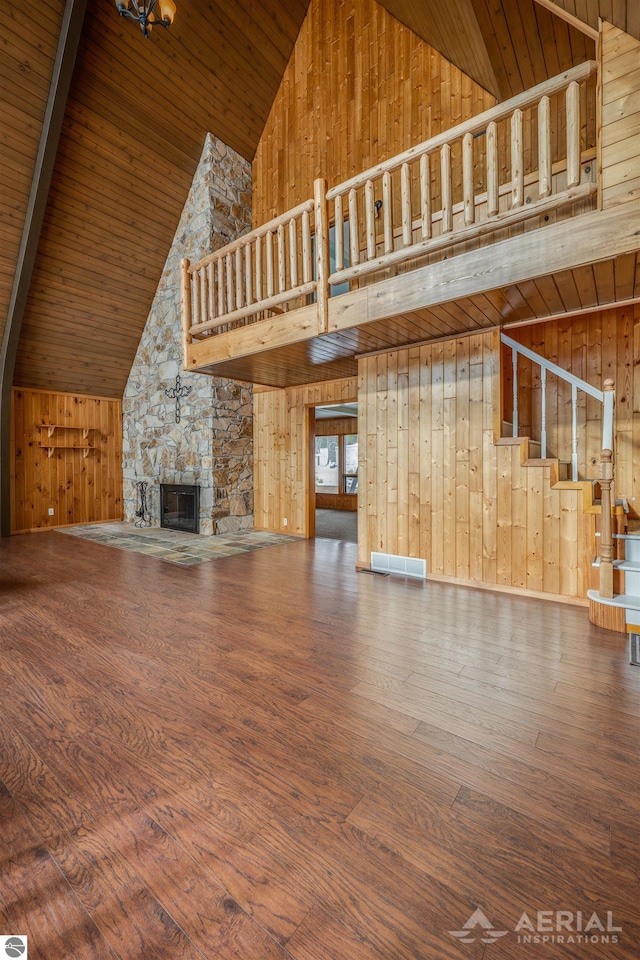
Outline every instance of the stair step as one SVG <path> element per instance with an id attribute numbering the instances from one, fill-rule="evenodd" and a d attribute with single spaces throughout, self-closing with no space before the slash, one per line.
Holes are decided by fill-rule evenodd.
<path id="1" fill-rule="evenodd" d="M 587 593 L 588 598 L 607 606 L 620 607 L 633 610 L 640 611 L 640 596 L 630 595 L 627 594 L 617 595 L 612 598 L 602 598 L 597 590 L 589 590 Z"/>
<path id="2" fill-rule="evenodd" d="M 613 569 L 630 572 L 640 572 L 640 561 L 622 560 L 613 560 Z M 593 567 L 599 567 L 601 562 L 601 558 L 597 558 L 592 564 Z"/>

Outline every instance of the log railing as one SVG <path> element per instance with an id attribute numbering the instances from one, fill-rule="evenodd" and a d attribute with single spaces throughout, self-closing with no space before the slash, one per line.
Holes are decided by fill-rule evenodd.
<path id="1" fill-rule="evenodd" d="M 426 256 L 537 216 L 542 220 L 566 204 L 574 204 L 596 193 L 595 134 L 586 131 L 583 106 L 593 91 L 594 62 L 587 62 L 475 117 L 327 191 L 325 180 L 315 180 L 314 197 L 193 264 L 184 259 L 181 273 L 184 358 L 192 341 L 218 334 L 303 307 L 317 311 L 318 334 L 328 330 L 328 304 L 332 286 L 351 283 L 376 272 L 412 260 L 419 266 Z M 333 224 L 335 261 L 329 266 L 329 226 Z"/>
<path id="2" fill-rule="evenodd" d="M 328 281 L 337 285 L 436 251 L 456 243 L 474 239 L 487 232 L 586 198 L 596 192 L 597 184 L 591 180 L 582 183 L 582 147 L 581 90 L 598 67 L 592 60 L 552 79 L 330 189 L 327 194 L 335 230 L 336 266 Z M 345 221 L 348 225 L 348 248 L 344 250 Z M 557 120 L 552 124 L 552 105 Z"/>
<path id="3" fill-rule="evenodd" d="M 307 302 L 307 298 L 316 296 L 319 312 L 326 311 L 327 272 L 326 184 L 320 179 L 316 184 L 314 197 L 193 264 L 185 259 L 181 265 L 183 337 L 185 349 L 193 338 L 223 332 L 245 324 L 265 313 L 280 313 L 291 305 L 299 306 Z"/>

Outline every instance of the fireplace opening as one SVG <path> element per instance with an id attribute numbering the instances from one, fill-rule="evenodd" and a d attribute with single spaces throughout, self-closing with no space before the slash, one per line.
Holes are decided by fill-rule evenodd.
<path id="1" fill-rule="evenodd" d="M 173 484 L 160 484 L 161 500 L 160 521 L 161 527 L 199 534 L 199 486 L 195 485 Z"/>

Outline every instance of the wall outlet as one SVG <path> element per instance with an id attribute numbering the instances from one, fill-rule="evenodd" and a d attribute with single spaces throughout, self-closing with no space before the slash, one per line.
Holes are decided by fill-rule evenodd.
<path id="1" fill-rule="evenodd" d="M 283 518 L 283 525 L 285 528 L 288 524 L 288 520 L 287 518 Z"/>
<path id="2" fill-rule="evenodd" d="M 49 508 L 48 511 L 48 515 L 50 516 L 54 516 L 55 512 L 55 509 L 53 508 Z"/>

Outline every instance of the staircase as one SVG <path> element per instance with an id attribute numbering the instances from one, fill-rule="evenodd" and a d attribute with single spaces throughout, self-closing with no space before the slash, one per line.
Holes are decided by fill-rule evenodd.
<path id="1" fill-rule="evenodd" d="M 640 632 L 640 530 L 636 533 L 614 533 L 612 519 L 615 514 L 617 520 L 627 510 L 613 498 L 614 466 L 613 448 L 614 444 L 614 381 L 605 379 L 602 391 L 566 371 L 502 333 L 500 341 L 512 351 L 513 381 L 513 423 L 503 423 L 503 435 L 511 428 L 512 437 L 518 437 L 518 364 L 521 357 L 540 367 L 541 401 L 541 436 L 536 448 L 540 461 L 530 460 L 531 464 L 544 461 L 547 456 L 546 384 L 549 373 L 571 385 L 572 428 L 570 461 L 558 461 L 559 479 L 557 486 L 582 486 L 585 494 L 584 511 L 600 515 L 601 530 L 594 535 L 599 538 L 599 555 L 592 564 L 599 571 L 599 588 L 586 591 L 590 606 L 590 620 L 596 625 L 621 632 Z M 578 395 L 581 391 L 602 403 L 602 447 L 600 457 L 600 475 L 598 479 L 580 479 L 578 475 L 578 430 L 577 421 Z M 570 468 L 570 480 L 560 480 L 566 473 L 559 472 Z M 622 579 L 625 583 L 622 592 L 613 591 Z M 614 558 L 614 550 L 624 556 Z"/>

